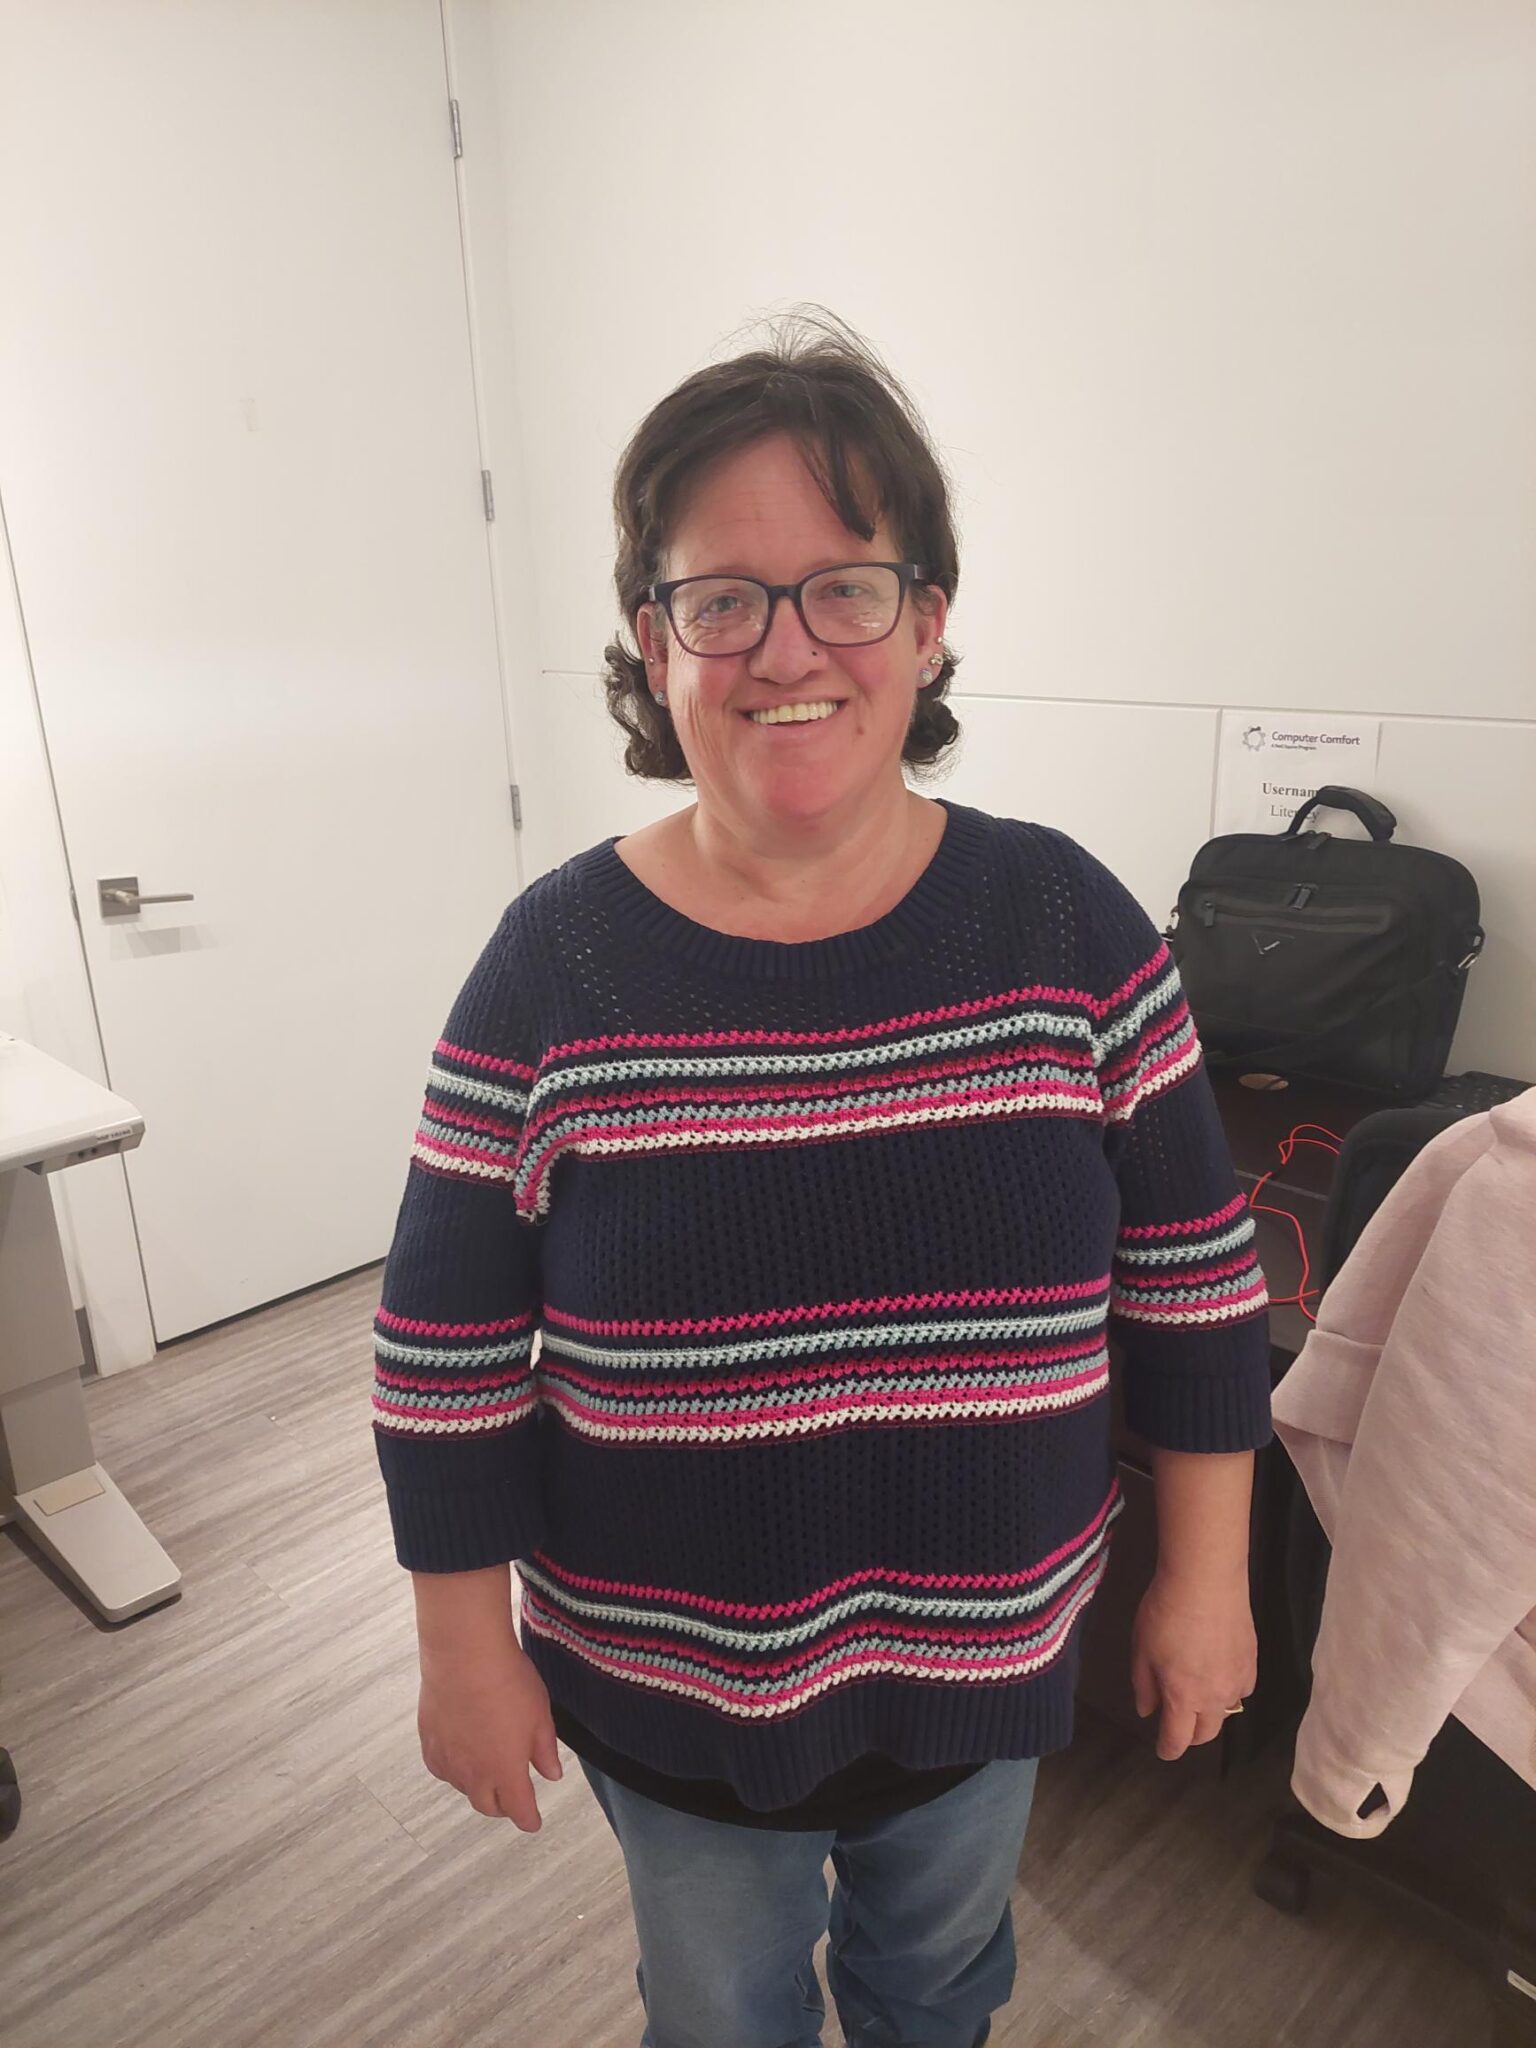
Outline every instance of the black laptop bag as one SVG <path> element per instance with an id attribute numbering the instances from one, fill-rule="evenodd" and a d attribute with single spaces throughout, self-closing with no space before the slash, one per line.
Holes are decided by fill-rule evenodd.
<path id="1" fill-rule="evenodd" d="M 1445 1071 L 1469 970 L 1484 945 L 1477 885 L 1462 863 L 1437 851 L 1392 843 L 1397 819 L 1382 802 L 1360 791 L 1329 785 L 1298 812 L 1283 835 L 1235 834 L 1211 840 L 1197 853 L 1167 934 L 1211 1068 L 1312 1075 L 1411 1102 L 1428 1094 Z M 1341 839 L 1303 824 L 1318 807 L 1350 811 L 1367 826 L 1369 840 Z"/>

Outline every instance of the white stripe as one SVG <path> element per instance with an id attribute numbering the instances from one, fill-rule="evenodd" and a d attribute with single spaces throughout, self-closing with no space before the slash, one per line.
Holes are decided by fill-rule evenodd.
<path id="1" fill-rule="evenodd" d="M 805 1436 L 835 1428 L 876 1425 L 898 1421 L 926 1421 L 1062 1412 L 1100 1398 L 1109 1381 L 1105 1371 L 1087 1384 L 1065 1391 L 1030 1392 L 983 1399 L 977 1396 L 954 1402 L 848 1404 L 832 1411 L 808 1416 L 719 1425 L 652 1422 L 625 1426 L 596 1422 L 569 1410 L 564 1400 L 547 1395 L 546 1402 L 574 1432 L 588 1438 L 607 1441 L 701 1443 L 713 1445 L 775 1437 Z"/>
<path id="2" fill-rule="evenodd" d="M 1129 1121 L 1141 1104 L 1164 1092 L 1197 1067 L 1200 1059 L 1200 1049 L 1197 1041 L 1192 1040 L 1183 1056 L 1157 1075 L 1146 1078 L 1141 1068 L 1137 1070 L 1133 1093 L 1119 1100 L 1112 1106 L 1106 1105 L 1108 1120 L 1117 1123 Z"/>
<path id="3" fill-rule="evenodd" d="M 445 1417 L 433 1415 L 401 1415 L 386 1410 L 377 1398 L 374 1405 L 380 1427 L 389 1431 L 423 1435 L 452 1435 L 476 1433 L 507 1427 L 522 1420 L 535 1404 L 531 1400 L 514 1402 L 510 1410 L 486 1417 Z"/>
<path id="4" fill-rule="evenodd" d="M 1157 1313 L 1139 1311 L 1120 1298 L 1115 1301 L 1114 1312 L 1119 1319 L 1162 1325 L 1213 1324 L 1256 1313 L 1267 1305 L 1267 1293 L 1262 1289 L 1248 1300 L 1180 1310 L 1164 1309 Z"/>
<path id="5" fill-rule="evenodd" d="M 447 1156 L 434 1149 L 429 1140 L 419 1137 L 413 1146 L 412 1158 L 444 1175 L 468 1181 L 479 1180 L 510 1183 L 516 1179 L 516 1167 L 514 1163 L 498 1164 L 484 1156 L 468 1160 Z"/>

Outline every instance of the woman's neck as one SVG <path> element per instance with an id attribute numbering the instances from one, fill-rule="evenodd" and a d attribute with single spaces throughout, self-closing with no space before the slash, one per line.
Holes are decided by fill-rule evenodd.
<path id="1" fill-rule="evenodd" d="M 716 814 L 700 803 L 619 843 L 619 855 L 653 893 L 695 921 L 737 936 L 796 942 L 828 937 L 870 924 L 893 908 L 911 889 L 932 858 L 946 827 L 943 807 L 900 786 L 894 802 L 863 814 L 853 824 L 801 831 L 762 830 Z"/>

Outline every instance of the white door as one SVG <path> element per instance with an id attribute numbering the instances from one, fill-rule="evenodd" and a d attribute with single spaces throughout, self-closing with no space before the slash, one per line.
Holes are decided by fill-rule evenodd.
<path id="1" fill-rule="evenodd" d="M 127 1168 L 157 1337 L 163 1341 L 381 1256 L 387 1248 L 430 1048 L 454 992 L 518 882 L 480 478 L 442 37 L 436 0 L 0 0 L 0 483 L 111 1086 L 143 1110 L 148 1130 Z M 145 893 L 192 896 L 120 921 L 103 917 L 97 883 L 132 875 Z"/>

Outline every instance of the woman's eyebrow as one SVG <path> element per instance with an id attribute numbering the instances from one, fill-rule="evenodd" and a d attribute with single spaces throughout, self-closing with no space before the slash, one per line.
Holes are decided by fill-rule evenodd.
<path id="1" fill-rule="evenodd" d="M 768 583 L 775 581 L 753 569 L 745 568 L 733 562 L 722 566 L 688 570 L 686 577 L 673 580 L 688 580 L 695 576 L 736 577 Z M 802 574 L 807 577 L 822 573 L 828 568 L 861 566 L 883 561 L 884 557 L 861 557 L 845 555 L 827 556 L 815 566 L 807 569 Z"/>

